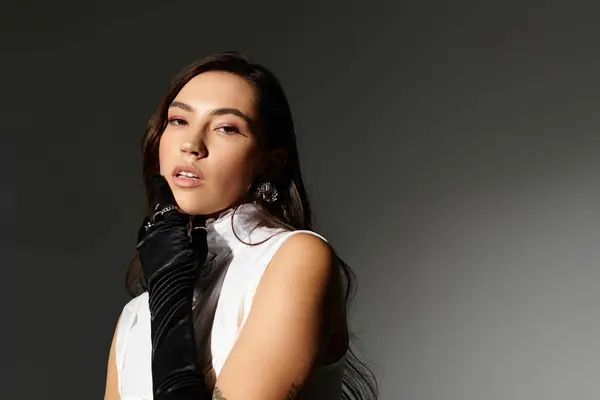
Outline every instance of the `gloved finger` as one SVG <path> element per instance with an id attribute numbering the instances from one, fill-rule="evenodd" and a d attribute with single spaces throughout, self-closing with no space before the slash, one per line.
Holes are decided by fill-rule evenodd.
<path id="1" fill-rule="evenodd" d="M 196 227 L 204 227 L 206 223 L 207 218 L 205 216 L 201 215 L 194 215 L 192 219 L 192 229 Z"/>
<path id="2" fill-rule="evenodd" d="M 137 237 L 137 241 L 138 243 L 142 241 L 145 237 L 148 229 L 151 225 L 151 223 L 150 218 L 146 217 L 145 217 L 138 231 Z"/>
<path id="3" fill-rule="evenodd" d="M 205 226 L 206 218 L 202 216 L 195 216 L 192 221 L 191 230 L 191 238 L 192 244 L 194 248 L 197 252 L 201 254 L 205 254 L 207 250 L 207 229 Z"/>
<path id="4" fill-rule="evenodd" d="M 148 186 L 150 190 L 153 195 L 155 202 L 154 207 L 164 207 L 170 205 L 176 205 L 176 201 L 173 193 L 165 177 L 159 174 L 149 174 L 146 179 Z"/>

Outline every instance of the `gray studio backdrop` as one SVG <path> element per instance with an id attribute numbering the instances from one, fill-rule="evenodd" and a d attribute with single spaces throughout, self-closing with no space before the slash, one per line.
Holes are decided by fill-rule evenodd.
<path id="1" fill-rule="evenodd" d="M 583 8 L 572 2 L 410 2 L 314 4 L 177 1 L 158 4 L 109 1 L 85 4 L 19 2 L 0 13 L 2 142 L 0 156 L 3 180 L 0 198 L 2 345 L 3 367 L 1 399 L 32 398 L 93 399 L 102 397 L 108 349 L 118 315 L 127 300 L 122 277 L 132 251 L 143 203 L 138 146 L 146 122 L 173 73 L 194 58 L 220 50 L 238 49 L 271 67 L 281 78 L 293 107 L 304 171 L 316 212 L 316 225 L 357 272 L 360 286 L 351 321 L 381 381 L 381 399 L 433 400 L 588 399 L 600 397 L 600 267 L 599 98 L 600 32 L 593 6 Z"/>

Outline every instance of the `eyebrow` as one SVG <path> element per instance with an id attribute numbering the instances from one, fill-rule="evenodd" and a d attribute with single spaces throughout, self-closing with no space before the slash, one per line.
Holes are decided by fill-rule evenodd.
<path id="1" fill-rule="evenodd" d="M 248 116 L 238 109 L 234 108 L 218 108 L 213 110 L 208 114 L 215 116 L 219 116 L 224 115 L 231 114 L 243 119 L 250 125 L 254 125 L 254 121 Z M 179 101 L 174 101 L 170 104 L 169 108 L 179 108 L 185 111 L 193 113 L 195 110 L 193 107 L 186 103 Z"/>

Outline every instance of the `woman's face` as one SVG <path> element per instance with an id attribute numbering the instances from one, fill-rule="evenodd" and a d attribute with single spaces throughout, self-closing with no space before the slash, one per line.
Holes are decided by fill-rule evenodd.
<path id="1" fill-rule="evenodd" d="M 161 137 L 159 147 L 159 158 L 160 172 L 167 180 L 181 209 L 188 214 L 197 215 L 209 215 L 226 209 L 245 196 L 258 173 L 264 168 L 263 158 L 258 144 L 258 115 L 255 103 L 255 93 L 253 87 L 241 77 L 227 72 L 204 72 L 191 80 L 183 87 L 169 107 L 167 127 Z"/>

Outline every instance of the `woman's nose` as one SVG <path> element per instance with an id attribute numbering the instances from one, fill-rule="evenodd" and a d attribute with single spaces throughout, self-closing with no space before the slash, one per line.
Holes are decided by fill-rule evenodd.
<path id="1" fill-rule="evenodd" d="M 182 153 L 187 155 L 188 154 L 192 155 L 196 157 L 199 157 L 200 155 L 205 153 L 205 148 L 203 144 L 198 141 L 199 142 L 197 142 L 186 141 L 181 144 L 181 151 Z"/>

